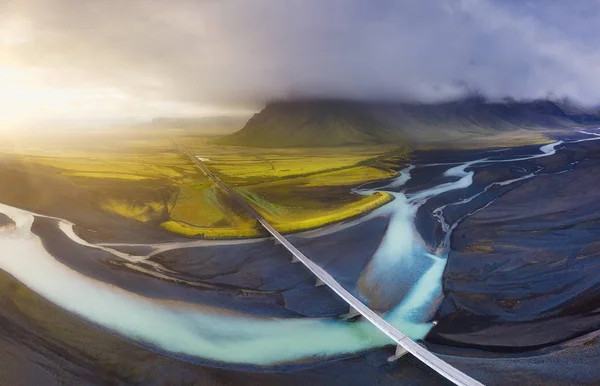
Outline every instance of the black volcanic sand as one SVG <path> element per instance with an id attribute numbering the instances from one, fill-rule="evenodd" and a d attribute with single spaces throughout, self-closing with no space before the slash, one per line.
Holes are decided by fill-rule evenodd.
<path id="1" fill-rule="evenodd" d="M 10 227 L 15 225 L 14 221 L 9 217 L 2 213 L 0 213 L 0 228 L 6 227 Z"/>
<path id="2" fill-rule="evenodd" d="M 46 385 L 85 384 L 93 385 L 108 384 L 137 384 L 152 385 L 179 384 L 224 386 L 229 385 L 352 385 L 450 385 L 447 381 L 434 373 L 409 354 L 394 364 L 387 363 L 387 357 L 393 353 L 392 346 L 355 355 L 350 358 L 308 366 L 264 372 L 239 371 L 187 362 L 159 354 L 103 331 L 76 318 L 36 295 L 7 275 L 0 271 L 0 378 L 3 384 Z M 581 384 L 596 384 L 600 376 L 600 354 L 598 337 L 590 336 L 562 346 L 560 350 L 546 355 L 526 358 L 481 358 L 475 353 L 464 357 L 446 356 L 442 358 L 487 385 L 526 384 L 564 385 Z"/>
<path id="3" fill-rule="evenodd" d="M 532 383 L 564 385 L 576 383 L 597 384 L 600 377 L 598 338 L 582 335 L 599 328 L 600 280 L 598 276 L 600 244 L 600 192 L 595 187 L 600 171 L 600 140 L 562 146 L 556 155 L 537 159 L 475 166 L 474 185 L 430 199 L 417 213 L 417 227 L 430 247 L 438 244 L 443 234 L 430 212 L 437 207 L 473 195 L 491 183 L 516 178 L 538 170 L 543 175 L 505 186 L 496 186 L 469 203 L 447 207 L 443 215 L 451 222 L 475 211 L 481 210 L 461 221 L 451 239 L 452 247 L 443 279 L 444 299 L 426 343 L 436 352 L 450 354 L 443 358 L 486 384 L 525 384 Z M 216 385 L 425 384 L 447 384 L 410 355 L 390 366 L 385 359 L 394 351 L 391 347 L 354 355 L 347 359 L 313 365 L 294 364 L 268 373 L 220 369 L 218 364 L 194 364 L 157 354 L 90 325 L 46 302 L 0 271 L 0 380 L 9 384 L 201 384 Z M 41 238 L 46 249 L 62 263 L 82 274 L 148 297 L 179 300 L 238 311 L 257 316 L 298 317 L 336 316 L 347 312 L 345 303 L 325 287 L 314 287 L 314 279 L 301 264 L 292 264 L 290 254 L 268 239 L 241 245 L 188 248 L 160 253 L 150 260 L 165 268 L 165 272 L 141 263 L 133 264 L 96 249 L 75 244 L 58 229 L 55 220 L 36 218 L 32 230 Z M 356 283 L 379 244 L 388 222 L 383 216 L 330 235 L 308 238 L 290 236 L 290 240 L 357 296 Z M 486 157 L 512 157 L 535 154 L 539 146 L 497 151 L 418 152 L 418 163 L 459 162 Z M 99 219 L 104 225 L 100 234 L 80 226 L 76 232 L 91 241 L 154 241 L 151 230 L 128 240 L 129 234 L 119 232 L 128 225 Z M 406 187 L 409 193 L 455 179 L 439 176 L 449 165 L 415 169 Z M 128 252 L 147 253 L 149 249 L 124 247 Z"/>
<path id="4" fill-rule="evenodd" d="M 315 278 L 303 265 L 291 263 L 291 256 L 283 246 L 274 244 L 272 240 L 264 240 L 251 243 L 176 249 L 155 255 L 149 260 L 159 264 L 165 270 L 159 271 L 142 263 L 130 263 L 107 252 L 73 243 L 57 226 L 56 220 L 37 217 L 31 230 L 41 238 L 46 250 L 60 262 L 84 275 L 151 298 L 179 300 L 243 312 L 250 315 L 280 317 L 333 317 L 342 315 L 348 312 L 347 304 L 325 286 L 315 287 Z M 302 238 L 289 238 L 305 253 L 335 276 L 346 289 L 358 295 L 356 285 L 361 273 L 378 247 L 381 237 L 387 226 L 387 218 L 375 218 L 336 234 L 308 239 Z"/>
<path id="5" fill-rule="evenodd" d="M 397 363 L 388 365 L 387 357 L 393 353 L 393 347 L 374 350 L 344 359 L 307 366 L 293 366 L 275 371 L 259 372 L 238 371 L 188 362 L 158 354 L 152 351 L 105 332 L 72 316 L 36 295 L 7 275 L 0 271 L 0 383 L 9 385 L 120 384 L 162 385 L 169 384 L 210 385 L 321 385 L 341 384 L 348 385 L 449 385 L 446 381 L 411 356 L 407 356 Z"/>
<path id="6" fill-rule="evenodd" d="M 229 309 L 259 316 L 296 317 L 298 314 L 285 308 L 285 300 L 282 294 L 283 289 L 266 291 L 259 289 L 264 283 L 278 278 L 265 276 L 262 283 L 251 283 L 251 280 L 223 280 L 219 281 L 219 275 L 231 276 L 233 272 L 240 272 L 240 277 L 244 279 L 244 274 L 249 268 L 242 262 L 262 259 L 264 266 L 278 262 L 273 253 L 282 252 L 262 243 L 237 246 L 237 251 L 230 255 L 238 256 L 242 263 L 237 266 L 229 264 L 227 251 L 220 247 L 214 248 L 191 248 L 173 252 L 177 258 L 188 256 L 201 261 L 203 253 L 214 258 L 213 272 L 204 271 L 195 276 L 191 273 L 186 274 L 187 283 L 180 281 L 182 275 L 172 275 L 173 281 L 151 275 L 156 272 L 153 268 L 142 264 L 133 264 L 113 256 L 107 252 L 73 243 L 56 225 L 56 220 L 36 218 L 31 230 L 41 238 L 46 250 L 60 262 L 84 275 L 151 298 L 177 300 Z M 281 265 L 286 264 L 290 268 L 285 274 L 292 280 L 287 289 L 312 280 L 309 273 L 301 267 L 288 262 L 287 256 L 281 256 Z M 260 249 L 261 245 L 264 253 L 255 257 L 247 256 L 250 249 Z M 149 273 L 144 273 L 129 268 L 126 264 L 148 269 Z M 323 296 L 328 297 L 333 302 L 342 302 L 332 294 L 324 292 Z M 185 256 L 178 256 L 176 252 L 181 252 Z M 160 273 L 169 276 L 170 272 Z M 269 247 L 267 253 L 264 247 Z M 293 276 L 289 271 L 295 271 Z"/>
<path id="7" fill-rule="evenodd" d="M 485 358 L 463 352 L 461 357 L 452 356 L 442 357 L 450 364 L 462 370 L 487 385 L 598 385 L 600 378 L 600 339 L 597 332 L 561 345 L 548 354 L 526 357 L 513 357 L 507 354 L 503 357 Z"/>
<path id="8" fill-rule="evenodd" d="M 551 345 L 600 328 L 600 275 L 600 191 L 597 186 L 600 175 L 600 142 L 592 141 L 567 145 L 555 155 L 527 161 L 544 168 L 542 173 L 557 173 L 543 175 L 511 185 L 509 191 L 501 192 L 493 203 L 460 223 L 451 238 L 452 248 L 444 275 L 443 286 L 445 297 L 437 316 L 439 323 L 427 337 L 430 342 L 450 345 L 485 348 L 489 350 L 520 351 Z M 458 208 L 447 217 L 458 218 L 460 214 Z M 494 173 L 497 168 L 486 168 L 486 173 Z M 471 207 L 482 207 L 481 203 L 472 203 Z"/>

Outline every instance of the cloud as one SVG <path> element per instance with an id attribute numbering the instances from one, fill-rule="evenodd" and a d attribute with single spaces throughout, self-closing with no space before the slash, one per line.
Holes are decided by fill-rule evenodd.
<path id="1" fill-rule="evenodd" d="M 193 106 L 258 106 L 268 100 L 297 97 L 328 97 L 366 99 L 401 99 L 433 101 L 457 97 L 469 90 L 477 90 L 490 97 L 536 98 L 548 95 L 567 96 L 586 104 L 597 104 L 600 100 L 600 32 L 600 11 L 596 2 L 456 0 L 405 1 L 335 0 L 224 0 L 218 1 L 168 0 L 114 0 L 92 1 L 66 0 L 18 0 L 0 6 L 0 64 L 35 70 L 36 77 L 45 87 L 117 89 L 129 107 L 142 103 L 149 112 L 158 102 L 193 110 Z"/>

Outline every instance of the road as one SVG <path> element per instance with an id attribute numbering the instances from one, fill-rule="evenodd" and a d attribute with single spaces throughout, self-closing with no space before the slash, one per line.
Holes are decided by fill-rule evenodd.
<path id="1" fill-rule="evenodd" d="M 182 149 L 202 171 L 241 205 L 278 241 L 298 260 L 304 264 L 318 279 L 346 301 L 351 308 L 355 310 L 389 337 L 399 346 L 404 350 L 417 358 L 432 369 L 456 385 L 482 385 L 481 383 L 465 374 L 442 360 L 422 346 L 400 332 L 341 286 L 335 279 L 296 248 L 264 219 L 257 211 L 248 204 L 244 198 L 225 184 L 218 178 L 195 156 L 185 147 L 181 146 Z"/>

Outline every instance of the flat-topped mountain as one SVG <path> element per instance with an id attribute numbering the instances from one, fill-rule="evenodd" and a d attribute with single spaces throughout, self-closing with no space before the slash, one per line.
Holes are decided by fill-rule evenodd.
<path id="1" fill-rule="evenodd" d="M 434 104 L 317 100 L 276 102 L 268 104 L 262 111 L 254 115 L 241 130 L 215 141 L 219 144 L 262 147 L 325 146 L 394 143 L 427 143 L 493 135 L 518 130 L 553 130 L 591 124 L 600 124 L 600 116 L 596 111 L 566 106 L 554 101 L 540 100 L 523 102 L 509 101 L 502 103 L 489 103 L 477 97 L 465 100 Z"/>

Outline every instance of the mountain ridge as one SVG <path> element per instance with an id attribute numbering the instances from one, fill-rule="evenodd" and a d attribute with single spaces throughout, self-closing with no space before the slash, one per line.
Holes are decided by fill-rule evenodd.
<path id="1" fill-rule="evenodd" d="M 565 129 L 574 126 L 600 124 L 600 115 L 597 111 L 564 106 L 559 102 L 547 100 L 488 102 L 480 98 L 470 98 L 462 100 L 433 104 L 423 104 L 400 102 L 366 102 L 335 100 L 316 100 L 282 101 L 269 103 L 263 110 L 251 117 L 241 130 L 216 140 L 216 144 L 258 147 L 288 147 L 370 145 L 391 143 L 420 144 L 474 137 L 481 137 L 521 130 L 539 131 Z"/>

